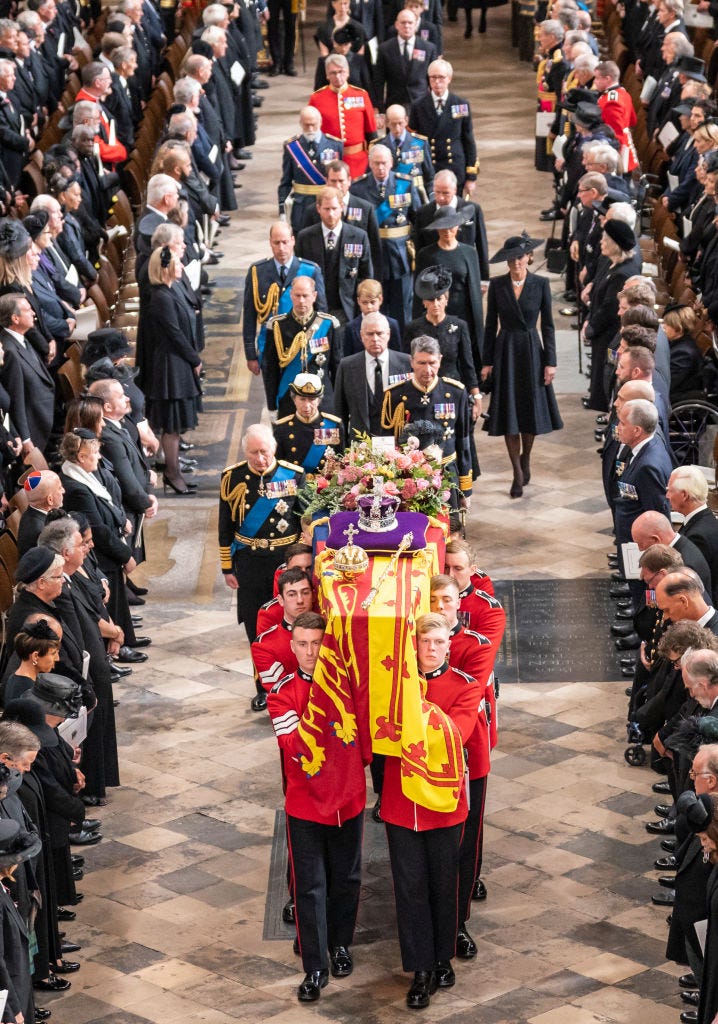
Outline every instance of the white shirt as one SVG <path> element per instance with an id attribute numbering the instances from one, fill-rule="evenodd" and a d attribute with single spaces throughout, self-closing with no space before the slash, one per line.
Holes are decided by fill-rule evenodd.
<path id="1" fill-rule="evenodd" d="M 644 446 L 656 435 L 652 434 L 640 442 L 631 450 L 634 459 Z"/>
<path id="2" fill-rule="evenodd" d="M 446 109 L 449 93 L 447 89 L 441 96 L 437 96 L 436 94 L 432 92 L 432 99 L 436 109 L 440 101 L 443 105 L 442 109 Z"/>
<path id="3" fill-rule="evenodd" d="M 696 623 L 703 628 L 715 613 L 715 609 L 710 606 L 706 612 Z"/>
<path id="4" fill-rule="evenodd" d="M 338 243 L 342 227 L 342 221 L 340 220 L 338 225 L 333 229 L 331 229 L 333 233 L 335 244 L 335 248 Z M 324 243 L 326 248 L 328 236 L 331 230 L 322 223 L 322 228 Z"/>
<path id="5" fill-rule="evenodd" d="M 399 39 L 400 53 L 403 56 L 405 52 L 405 46 L 408 59 L 411 60 L 413 55 L 413 51 L 415 44 L 415 36 L 412 36 L 409 40 Z"/>
<path id="6" fill-rule="evenodd" d="M 375 373 L 375 366 L 377 358 L 381 364 L 383 388 L 387 389 L 389 374 L 388 369 L 389 353 L 387 348 L 382 354 L 377 357 L 370 355 L 365 349 L 365 360 L 366 376 L 370 391 L 373 395 L 374 391 Z"/>

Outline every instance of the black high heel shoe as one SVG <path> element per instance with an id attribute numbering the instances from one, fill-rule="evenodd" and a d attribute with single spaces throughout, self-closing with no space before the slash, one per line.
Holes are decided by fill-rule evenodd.
<path id="1" fill-rule="evenodd" d="M 185 489 L 181 489 L 177 486 L 163 474 L 162 480 L 163 482 L 163 492 L 166 496 L 168 486 L 173 493 L 179 496 L 196 496 L 197 484 L 186 484 Z"/>
<path id="2" fill-rule="evenodd" d="M 510 489 L 510 496 L 512 499 L 521 497 L 523 494 L 523 486 L 515 478 Z"/>
<path id="3" fill-rule="evenodd" d="M 469 39 L 472 37 L 473 31 L 473 27 L 469 25 L 465 28 L 464 35 L 464 39 Z"/>

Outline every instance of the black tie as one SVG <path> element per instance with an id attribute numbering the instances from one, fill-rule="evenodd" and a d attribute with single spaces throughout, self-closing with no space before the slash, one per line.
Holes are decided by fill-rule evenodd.
<path id="1" fill-rule="evenodd" d="M 403 47 L 403 61 L 406 67 L 408 68 L 410 62 L 408 46 L 408 42 L 404 40 Z"/>
<path id="2" fill-rule="evenodd" d="M 382 395 L 384 390 L 383 385 L 382 367 L 379 359 L 376 358 L 374 372 L 374 389 L 375 401 L 377 396 Z"/>
<path id="3" fill-rule="evenodd" d="M 631 462 L 633 457 L 633 451 L 629 448 L 628 452 L 623 462 L 623 473 L 625 474 L 627 468 Z"/>
<path id="4" fill-rule="evenodd" d="M 286 266 L 282 265 L 279 272 L 280 282 L 283 287 L 285 283 L 287 275 L 287 270 Z"/>
<path id="5" fill-rule="evenodd" d="M 439 99 L 436 103 L 436 108 L 437 114 L 441 114 L 443 111 L 444 105 L 443 100 Z"/>

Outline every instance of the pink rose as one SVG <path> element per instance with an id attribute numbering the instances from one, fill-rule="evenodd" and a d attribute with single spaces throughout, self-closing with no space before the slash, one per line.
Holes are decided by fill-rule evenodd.
<path id="1" fill-rule="evenodd" d="M 387 481 L 384 485 L 384 493 L 394 496 L 397 496 L 399 492 L 396 484 L 392 481 Z"/>
<path id="2" fill-rule="evenodd" d="M 440 495 L 442 500 L 443 501 L 447 503 L 450 497 L 450 491 L 448 490 L 443 490 Z"/>
<path id="3" fill-rule="evenodd" d="M 412 465 L 412 461 L 410 456 L 405 454 L 399 454 L 396 459 L 396 465 L 400 470 L 404 470 L 408 469 Z"/>
<path id="4" fill-rule="evenodd" d="M 364 473 L 371 473 L 375 471 L 376 467 L 373 462 L 366 462 L 362 468 Z"/>
<path id="5" fill-rule="evenodd" d="M 359 484 L 355 484 L 350 490 L 349 494 L 350 493 L 356 497 L 361 493 L 361 485 Z"/>
<path id="6" fill-rule="evenodd" d="M 417 495 L 418 489 L 417 481 L 410 479 L 404 481 L 401 491 L 401 495 L 404 500 L 409 500 Z"/>
<path id="7" fill-rule="evenodd" d="M 424 491 L 429 488 L 429 482 L 425 479 L 419 478 L 414 481 L 417 491 Z"/>
<path id="8" fill-rule="evenodd" d="M 440 473 L 435 473 L 432 478 L 432 482 L 433 486 L 437 488 L 441 486 L 442 481 Z"/>
<path id="9" fill-rule="evenodd" d="M 316 479 L 316 483 L 317 491 L 320 491 L 324 489 L 329 486 L 329 481 L 326 477 L 322 476 L 318 476 Z"/>
<path id="10" fill-rule="evenodd" d="M 414 465 L 419 465 L 425 462 L 425 458 L 423 454 L 420 450 L 415 450 L 410 453 L 410 457 L 411 461 Z"/>
<path id="11" fill-rule="evenodd" d="M 342 503 L 344 507 L 348 510 L 353 510 L 357 508 L 356 500 L 356 496 L 352 492 L 348 492 L 344 497 Z"/>

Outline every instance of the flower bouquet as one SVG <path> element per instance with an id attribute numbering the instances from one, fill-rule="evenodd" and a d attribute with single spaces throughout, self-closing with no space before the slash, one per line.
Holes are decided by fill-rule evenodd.
<path id="1" fill-rule="evenodd" d="M 374 493 L 378 482 L 384 494 L 398 496 L 400 500 L 400 510 L 418 512 L 433 517 L 445 511 L 449 501 L 451 481 L 443 466 L 441 448 L 433 445 L 422 451 L 417 438 L 409 437 L 407 443 L 397 448 L 381 450 L 372 447 L 369 441 L 354 442 L 341 456 L 331 453 L 327 455 L 323 475 L 318 475 L 300 490 L 299 499 L 304 515 L 330 514 L 341 511 L 354 511 L 357 507 L 357 500 L 362 494 Z"/>

